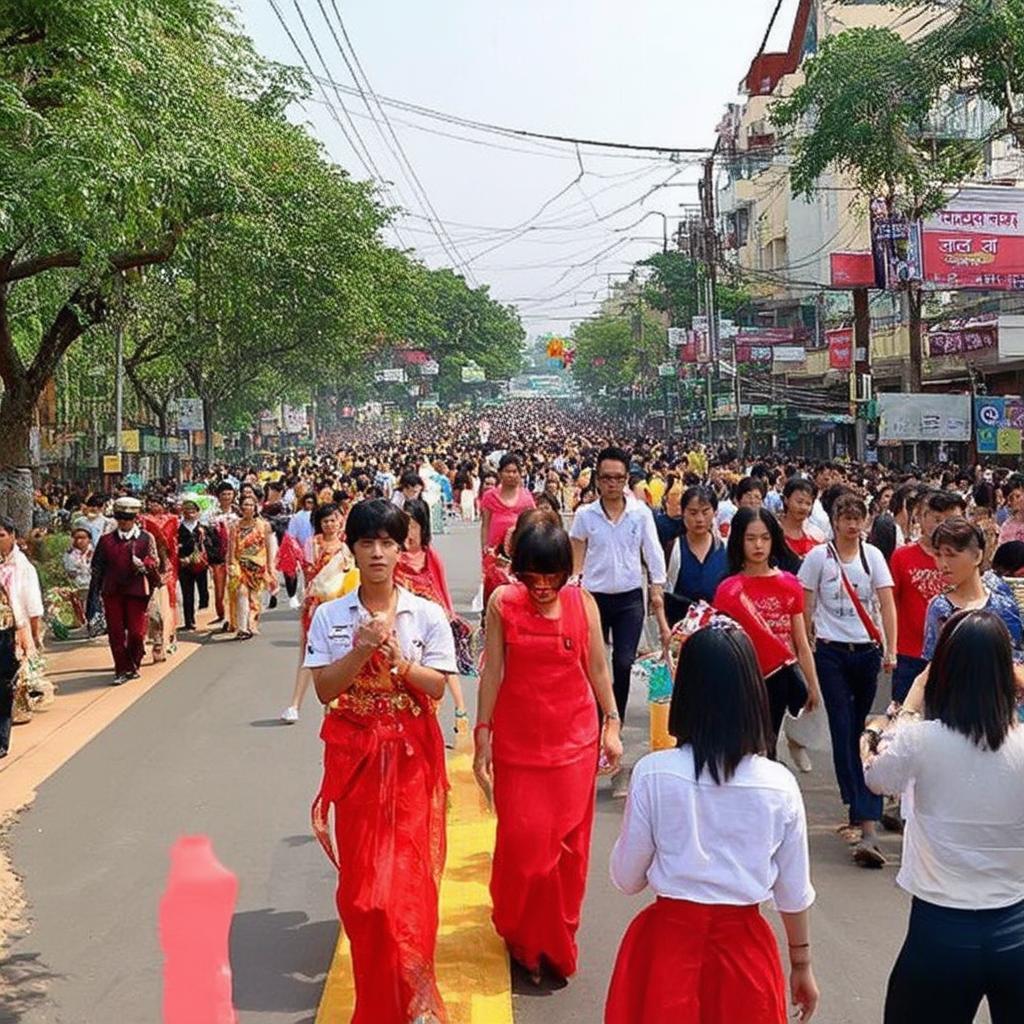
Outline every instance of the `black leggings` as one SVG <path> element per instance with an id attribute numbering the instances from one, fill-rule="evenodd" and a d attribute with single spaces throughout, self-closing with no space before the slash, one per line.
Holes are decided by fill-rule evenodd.
<path id="1" fill-rule="evenodd" d="M 0 750 L 7 751 L 9 746 L 11 729 L 15 681 L 19 667 L 15 652 L 15 629 L 9 628 L 0 630 Z"/>
<path id="2" fill-rule="evenodd" d="M 1003 909 L 975 911 L 945 908 L 913 898 L 908 933 L 889 980 L 884 1019 L 885 1024 L 972 1024 L 982 999 L 987 997 L 993 1024 L 1020 1024 L 1024 1019 L 1024 901 Z"/>

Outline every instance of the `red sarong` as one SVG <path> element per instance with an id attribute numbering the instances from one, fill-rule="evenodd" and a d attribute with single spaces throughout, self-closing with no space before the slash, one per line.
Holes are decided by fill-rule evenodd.
<path id="1" fill-rule="evenodd" d="M 637 916 L 627 930 L 618 953 L 605 1010 L 604 1024 L 786 1024 L 786 1001 L 784 981 L 775 936 L 756 906 L 709 905 L 661 897 Z"/>
<path id="2" fill-rule="evenodd" d="M 350 1024 L 406 1024 L 429 1013 L 441 1024 L 448 1020 L 436 983 L 434 965 L 438 919 L 439 884 L 445 858 L 445 821 L 447 790 L 443 740 L 431 700 L 415 691 L 375 695 L 349 691 L 350 700 L 327 714 L 321 734 L 326 746 L 323 784 L 313 807 L 314 830 L 339 873 L 337 904 L 342 926 L 350 941 L 357 1004 Z M 327 818 L 331 806 L 335 815 L 334 831 L 337 853 L 329 837 Z"/>

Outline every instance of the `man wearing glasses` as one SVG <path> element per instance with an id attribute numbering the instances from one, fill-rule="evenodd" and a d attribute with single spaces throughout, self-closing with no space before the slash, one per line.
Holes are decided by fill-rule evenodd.
<path id="1" fill-rule="evenodd" d="M 598 455 L 596 477 L 599 500 L 578 509 L 570 531 L 572 543 L 574 574 L 582 576 L 582 584 L 596 599 L 606 643 L 610 637 L 612 648 L 613 689 L 620 718 L 625 722 L 631 671 L 642 633 L 645 616 L 643 581 L 645 570 L 649 580 L 651 613 L 656 617 L 663 644 L 667 645 L 670 633 L 665 613 L 663 591 L 667 576 L 664 556 L 651 510 L 628 491 L 629 455 L 619 448 L 608 447 Z M 621 773 L 612 792 L 625 796 L 625 773 Z"/>

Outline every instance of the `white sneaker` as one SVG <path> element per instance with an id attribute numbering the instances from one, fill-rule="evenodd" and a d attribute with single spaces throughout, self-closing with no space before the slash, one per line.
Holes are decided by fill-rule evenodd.
<path id="1" fill-rule="evenodd" d="M 294 595 L 289 598 L 289 608 L 292 610 L 298 610 L 300 606 L 299 598 Z"/>
<path id="2" fill-rule="evenodd" d="M 294 724 L 298 722 L 299 718 L 299 710 L 294 706 L 289 706 L 280 714 L 280 719 L 283 723 L 290 724 Z"/>

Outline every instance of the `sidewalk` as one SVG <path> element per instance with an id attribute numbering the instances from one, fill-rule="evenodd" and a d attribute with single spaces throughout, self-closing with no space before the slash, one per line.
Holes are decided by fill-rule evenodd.
<path id="1" fill-rule="evenodd" d="M 181 634 L 189 639 L 179 639 L 177 652 L 161 664 L 151 665 L 148 652 L 140 679 L 115 688 L 110 685 L 113 674 L 111 656 L 105 635 L 91 640 L 49 641 L 45 653 L 48 678 L 54 683 L 57 692 L 54 702 L 44 710 L 35 712 L 30 722 L 13 728 L 9 755 L 0 764 L 0 828 L 8 816 L 32 802 L 39 786 L 101 731 L 168 674 L 195 653 L 211 634 L 204 629 L 201 633 Z"/>

